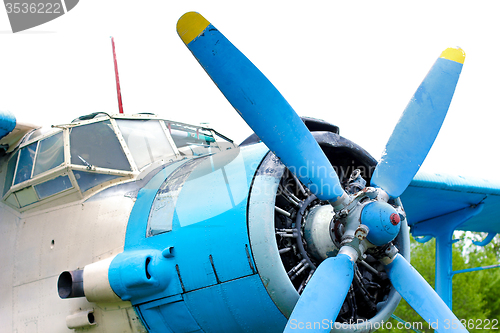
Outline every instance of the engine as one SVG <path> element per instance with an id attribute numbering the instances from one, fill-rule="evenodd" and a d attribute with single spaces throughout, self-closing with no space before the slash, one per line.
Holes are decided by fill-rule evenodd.
<path id="1" fill-rule="evenodd" d="M 130 301 L 147 330 L 185 332 L 185 331 L 276 332 L 282 331 L 298 300 L 320 263 L 331 257 L 335 257 L 346 242 L 358 242 L 361 249 L 368 230 L 346 218 L 346 211 L 333 209 L 331 203 L 319 199 L 308 189 L 254 135 L 242 147 L 215 154 L 180 160 L 155 170 L 141 183 L 130 183 L 113 190 L 134 195 L 136 200 L 128 221 L 124 251 L 112 258 L 86 266 L 82 272 L 62 272 L 59 281 L 59 293 L 62 298 L 85 297 L 92 303 Z M 337 318 L 329 318 L 332 323 L 342 324 L 341 331 L 370 331 L 376 323 L 387 320 L 401 299 L 391 285 L 380 259 L 386 251 L 395 250 L 408 256 L 408 233 L 399 201 L 390 200 L 390 207 L 398 212 L 402 226 L 394 240 L 382 246 L 367 247 L 355 267 L 354 279 Z M 367 190 L 375 161 L 366 151 L 338 134 L 338 127 L 308 118 L 305 122 L 311 129 L 318 129 L 312 133 L 334 166 L 343 187 L 353 199 L 348 209 L 356 210 L 375 200 L 376 193 Z M 88 314 L 84 312 L 84 324 L 88 325 Z M 355 230 L 350 230 L 350 225 L 360 226 Z M 328 279 L 336 281 L 335 274 Z"/>
<path id="2" fill-rule="evenodd" d="M 341 214 L 335 213 L 331 205 L 318 199 L 304 186 L 298 180 L 296 176 L 285 167 L 274 154 L 269 153 L 259 167 L 253 184 L 249 208 L 249 232 L 257 267 L 267 289 L 276 304 L 284 314 L 289 315 L 293 309 L 294 302 L 302 292 L 319 264 L 329 256 L 336 256 L 340 248 L 345 227 Z M 378 260 L 390 246 L 386 245 L 368 250 L 364 259 L 356 265 L 353 282 L 336 320 L 338 331 L 368 331 L 382 321 L 386 321 L 399 303 L 400 297 L 393 289 L 383 265 Z M 325 128 L 316 122 L 314 127 L 306 123 L 308 127 L 321 130 L 312 133 L 334 167 L 345 190 L 353 196 L 370 184 L 371 174 L 375 168 L 377 162 L 362 148 L 332 131 L 320 131 Z M 410 256 L 408 232 L 405 221 L 403 221 L 401 231 L 392 244 L 406 257 Z M 259 220 L 259 212 L 273 204 L 274 213 L 264 222 Z M 401 218 L 404 220 L 404 212 L 399 201 L 390 200 L 390 204 L 397 208 Z M 261 223 L 274 226 L 274 230 L 260 227 Z M 253 244 L 266 244 L 266 248 L 262 250 Z M 366 197 L 360 200 L 370 200 Z"/>

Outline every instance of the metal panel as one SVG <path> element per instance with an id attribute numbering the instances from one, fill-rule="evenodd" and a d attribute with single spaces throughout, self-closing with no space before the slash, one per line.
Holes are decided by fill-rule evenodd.
<path id="1" fill-rule="evenodd" d="M 262 156 L 263 150 L 253 149 L 247 151 L 231 150 L 210 157 L 202 162 L 191 174 L 184 186 L 177 201 L 173 226 L 179 246 L 184 249 L 177 254 L 179 266 L 186 290 L 192 290 L 216 283 L 217 279 L 223 282 L 253 273 L 244 247 L 249 244 L 246 223 L 246 212 L 248 192 L 253 174 L 252 168 L 248 165 L 252 160 L 253 154 Z M 189 274 L 182 273 L 189 269 Z"/>
<path id="2" fill-rule="evenodd" d="M 139 193 L 129 221 L 124 255 L 136 251 L 162 251 L 164 257 L 176 265 L 169 277 L 170 283 L 163 291 L 159 290 L 154 294 L 129 294 L 132 303 L 136 304 L 151 332 L 165 331 L 166 324 L 173 332 L 184 332 L 179 318 L 177 324 L 171 322 L 173 317 L 168 314 L 176 311 L 185 312 L 182 304 L 170 305 L 173 296 L 210 288 L 221 295 L 225 295 L 219 303 L 219 311 L 231 313 L 244 330 L 265 332 L 272 327 L 282 329 L 286 321 L 269 297 L 256 272 L 249 244 L 246 221 L 248 192 L 256 169 L 263 157 L 269 151 L 265 145 L 261 144 L 240 149 L 236 149 L 202 159 L 184 182 L 175 206 L 171 231 L 148 237 L 146 232 L 148 220 L 154 199 L 163 183 L 178 166 L 182 173 L 183 162 L 174 163 L 157 174 Z M 207 320 L 220 323 L 220 316 L 212 317 L 213 310 L 208 304 L 213 300 L 205 298 L 202 305 L 210 309 L 195 309 L 188 306 L 189 311 L 194 310 Z M 267 324 L 255 324 L 254 313 L 269 319 Z M 195 313 L 191 312 L 195 322 L 199 323 L 199 319 Z M 235 309 L 241 306 L 241 301 L 245 306 L 241 309 Z M 165 322 L 164 317 L 169 317 L 167 325 Z M 196 325 L 192 325 L 190 329 L 196 329 Z"/>
<path id="3" fill-rule="evenodd" d="M 257 332 L 261 333 L 270 332 L 281 332 L 286 324 L 286 318 L 282 315 L 268 296 L 262 283 L 257 275 L 250 276 L 194 291 L 184 295 L 185 302 L 202 328 L 204 332 L 210 332 L 217 333 L 226 332 L 230 333 L 245 332 Z"/>
<path id="4" fill-rule="evenodd" d="M 150 324 L 150 332 L 173 333 L 193 333 L 198 332 L 203 333 L 200 327 L 189 311 L 180 295 L 154 302 L 149 303 L 140 309 L 145 321 Z"/>
<path id="5" fill-rule="evenodd" d="M 423 221 L 481 203 L 485 204 L 482 212 L 458 227 L 459 230 L 467 230 L 471 231 L 500 233 L 500 223 L 498 223 L 498 216 L 500 204 L 500 183 L 476 178 L 424 173 L 420 172 L 416 176 L 410 185 L 401 197 L 408 219 L 408 224 L 413 225 Z M 421 209 L 421 207 L 426 207 L 426 209 Z"/>
<path id="6" fill-rule="evenodd" d="M 0 216 L 0 235 L 2 235 L 0 243 L 0 262 L 2 265 L 2 269 L 0 269 L 0 317 L 2 318 L 0 328 L 0 333 L 10 333 L 14 330 L 12 328 L 13 314 L 13 304 L 12 300 L 13 294 L 13 290 L 12 286 L 14 282 L 14 268 L 15 256 L 13 252 L 16 242 L 16 230 L 20 220 L 16 217 L 5 210 L 2 210 L 2 216 Z"/>

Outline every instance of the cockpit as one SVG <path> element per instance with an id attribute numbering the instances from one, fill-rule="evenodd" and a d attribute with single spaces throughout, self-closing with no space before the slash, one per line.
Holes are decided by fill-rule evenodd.
<path id="1" fill-rule="evenodd" d="M 17 149 L 13 152 L 8 160 L 2 199 L 8 205 L 21 211 L 56 200 L 60 203 L 58 199 L 69 201 L 84 199 L 111 185 L 140 178 L 155 168 L 174 161 L 190 157 L 210 154 L 235 147 L 232 141 L 210 128 L 185 124 L 162 119 L 152 114 L 118 115 L 111 116 L 104 113 L 97 113 L 78 118 L 69 124 L 53 126 L 48 130 L 38 129 L 27 135 Z"/>

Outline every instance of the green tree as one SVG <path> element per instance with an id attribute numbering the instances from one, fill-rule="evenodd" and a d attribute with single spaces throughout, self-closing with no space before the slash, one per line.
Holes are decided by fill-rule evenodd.
<path id="1" fill-rule="evenodd" d="M 500 319 L 500 268 L 457 274 L 453 278 L 453 311 L 459 319 L 466 319 L 469 332 L 500 332 L 500 322 L 496 329 L 491 329 L 492 325 L 489 325 L 490 329 L 485 329 L 487 320 Z M 469 233 L 457 233 L 463 238 L 453 245 L 453 271 L 464 269 L 498 264 L 500 257 L 500 240 L 498 236 L 486 247 L 471 246 L 472 239 L 480 239 L 486 235 L 476 235 Z M 435 266 L 435 239 L 421 245 L 411 237 L 411 263 L 434 288 Z M 394 314 L 421 332 L 434 332 L 425 321 L 410 307 L 406 301 L 402 300 Z M 396 320 L 391 318 L 392 329 L 380 329 L 378 332 L 414 332 L 410 329 L 398 329 Z"/>

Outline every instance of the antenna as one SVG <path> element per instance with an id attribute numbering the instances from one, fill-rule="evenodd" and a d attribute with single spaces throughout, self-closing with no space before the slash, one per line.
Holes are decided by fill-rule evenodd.
<path id="1" fill-rule="evenodd" d="M 121 114 L 123 114 L 123 107 L 122 103 L 121 90 L 119 80 L 118 70 L 117 63 L 115 48 L 114 38 L 112 37 L 111 36 L 112 49 L 114 62 L 115 76 L 116 80 L 117 96 L 118 100 L 119 112 Z"/>

